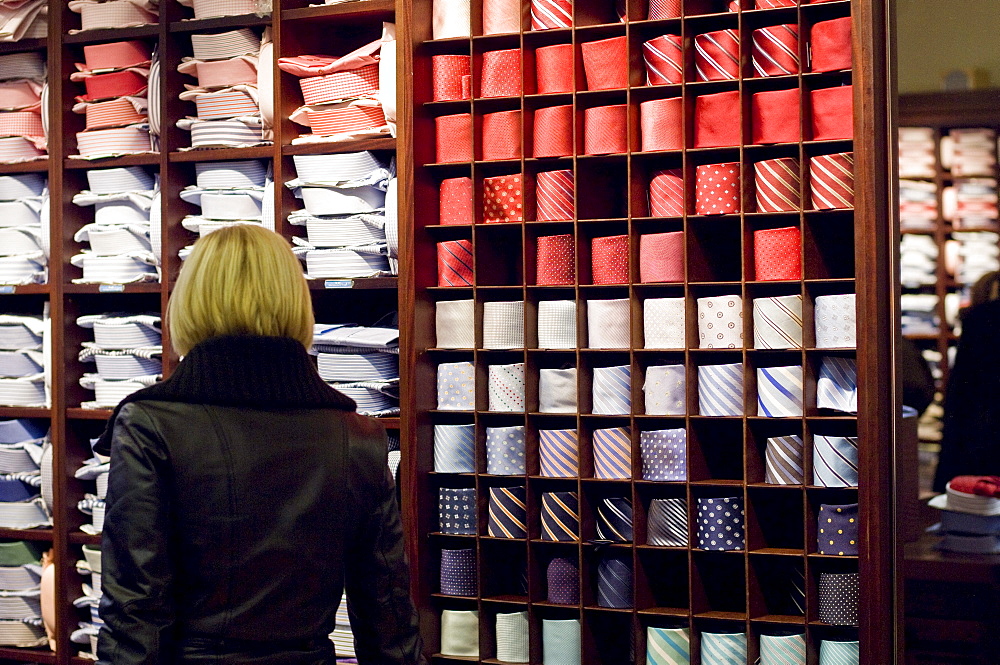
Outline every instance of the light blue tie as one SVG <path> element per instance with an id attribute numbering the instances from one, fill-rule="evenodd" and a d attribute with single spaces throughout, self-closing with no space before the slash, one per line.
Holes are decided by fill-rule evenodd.
<path id="1" fill-rule="evenodd" d="M 437 379 L 438 410 L 475 410 L 475 369 L 472 362 L 456 362 L 454 363 L 442 363 L 438 366 Z"/>
<path id="2" fill-rule="evenodd" d="M 745 633 L 714 633 L 702 632 L 701 637 L 701 655 L 702 665 L 747 665 L 747 638 Z"/>
<path id="3" fill-rule="evenodd" d="M 857 365 L 855 359 L 836 356 L 830 356 L 822 358 L 817 385 L 817 407 L 852 413 L 857 412 Z"/>
<path id="4" fill-rule="evenodd" d="M 699 366 L 698 374 L 699 414 L 705 416 L 741 416 L 744 412 L 744 403 L 743 363 L 738 363 L 731 364 Z"/>
<path id="5" fill-rule="evenodd" d="M 579 619 L 558 620 L 554 619 L 542 619 L 543 665 L 581 665 L 581 628 Z"/>
<path id="6" fill-rule="evenodd" d="M 434 425 L 434 470 L 438 473 L 473 473 L 475 469 L 475 425 Z"/>
<path id="7" fill-rule="evenodd" d="M 526 473 L 525 438 L 525 426 L 510 426 L 508 427 L 488 427 L 486 431 L 487 465 L 487 473 L 495 475 L 520 475 Z"/>
<path id="8" fill-rule="evenodd" d="M 666 429 L 667 430 L 645 431 L 640 433 L 640 448 L 643 464 L 642 479 L 654 481 L 686 481 L 686 429 L 682 428 Z"/>
<path id="9" fill-rule="evenodd" d="M 786 366 L 784 367 L 774 367 L 758 368 L 757 373 L 758 407 L 758 415 L 766 417 L 801 417 L 803 413 L 803 371 L 801 366 Z"/>
<path id="10" fill-rule="evenodd" d="M 859 641 L 842 641 L 822 640 L 820 646 L 819 665 L 858 665 L 860 660 Z"/>
<path id="11" fill-rule="evenodd" d="M 606 415 L 628 415 L 631 410 L 631 381 L 630 366 L 622 366 L 593 368 L 593 404 L 592 413 Z"/>
<path id="12" fill-rule="evenodd" d="M 685 365 L 664 365 L 662 366 L 651 366 L 646 369 L 646 379 L 643 387 L 645 395 L 645 415 L 685 415 L 686 397 Z"/>
<path id="13" fill-rule="evenodd" d="M 688 628 L 662 628 L 650 626 L 647 630 L 647 650 L 646 659 L 647 665 L 688 665 L 690 661 L 690 633 Z"/>
<path id="14" fill-rule="evenodd" d="M 829 487 L 858 487 L 858 437 L 846 437 L 813 435 L 813 459 L 814 485 Z"/>
<path id="15" fill-rule="evenodd" d="M 778 636 L 760 635 L 760 665 L 806 665 L 806 646 L 804 636 L 798 633 L 797 635 Z"/>

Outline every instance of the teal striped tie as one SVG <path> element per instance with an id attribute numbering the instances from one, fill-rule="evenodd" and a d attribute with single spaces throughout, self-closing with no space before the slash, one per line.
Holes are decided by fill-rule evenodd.
<path id="1" fill-rule="evenodd" d="M 650 626 L 647 630 L 647 652 L 646 657 L 647 665 L 688 665 L 690 661 L 690 631 L 686 628 L 662 628 Z"/>
<path id="2" fill-rule="evenodd" d="M 806 665 L 806 646 L 804 636 L 800 634 L 781 636 L 760 635 L 760 665 Z"/>
<path id="3" fill-rule="evenodd" d="M 702 632 L 701 637 L 701 655 L 702 665 L 747 665 L 747 637 L 745 633 L 712 633 Z"/>
<path id="4" fill-rule="evenodd" d="M 819 665 L 858 665 L 860 658 L 858 641 L 839 641 L 823 640 L 820 645 L 820 652 Z"/>

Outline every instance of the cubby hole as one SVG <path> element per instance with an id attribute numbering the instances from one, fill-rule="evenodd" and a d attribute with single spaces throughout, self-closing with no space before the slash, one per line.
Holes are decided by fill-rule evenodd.
<path id="1" fill-rule="evenodd" d="M 736 420 L 708 418 L 697 418 L 690 421 L 687 437 L 688 473 L 690 482 L 720 483 L 738 485 L 743 481 L 743 436 L 742 423 Z"/>
<path id="2" fill-rule="evenodd" d="M 747 541 L 749 550 L 787 554 L 802 554 L 804 544 L 804 527 L 802 519 L 803 499 L 801 491 L 785 486 L 769 486 L 748 488 L 749 505 L 747 509 Z"/>
<path id="3" fill-rule="evenodd" d="M 654 550 L 642 548 L 638 550 L 639 567 L 636 572 L 636 587 L 637 591 L 636 606 L 639 611 L 654 612 L 687 612 L 690 586 L 689 582 L 688 559 L 686 551 Z"/>
<path id="4" fill-rule="evenodd" d="M 746 586 L 745 559 L 741 552 L 721 552 L 697 551 L 692 554 L 692 612 L 699 616 L 733 619 L 746 619 Z"/>
<path id="5" fill-rule="evenodd" d="M 504 601 L 527 602 L 528 598 L 527 584 L 528 580 L 527 556 L 525 540 L 482 539 L 480 547 L 479 583 L 482 597 Z"/>
<path id="6" fill-rule="evenodd" d="M 692 282 L 739 282 L 742 275 L 742 234 L 739 219 L 731 217 L 709 218 L 697 217 L 689 218 L 686 232 L 687 270 L 688 280 Z"/>
<path id="7" fill-rule="evenodd" d="M 804 621 L 806 606 L 806 584 L 804 561 L 801 557 L 750 554 L 750 608 L 751 618 L 764 618 L 775 621 Z"/>

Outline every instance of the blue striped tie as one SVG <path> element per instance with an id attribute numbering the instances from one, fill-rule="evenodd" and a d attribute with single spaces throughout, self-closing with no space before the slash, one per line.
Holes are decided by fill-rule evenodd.
<path id="1" fill-rule="evenodd" d="M 593 368 L 593 404 L 592 413 L 606 415 L 628 415 L 631 410 L 631 381 L 630 366 L 622 366 Z"/>
<path id="2" fill-rule="evenodd" d="M 760 635 L 760 665 L 806 665 L 806 646 L 804 636 L 800 634 L 781 636 Z"/>
<path id="3" fill-rule="evenodd" d="M 741 416 L 744 412 L 744 402 L 743 363 L 712 365 L 699 366 L 698 374 L 699 415 L 711 416 Z"/>
<path id="4" fill-rule="evenodd" d="M 646 659 L 647 665 L 688 665 L 690 661 L 690 631 L 686 628 L 662 628 L 650 626 L 647 629 L 647 650 Z"/>
<path id="5" fill-rule="evenodd" d="M 767 438 L 766 442 L 765 457 L 766 461 L 765 476 L 765 483 L 784 485 L 801 485 L 804 481 L 803 458 L 803 442 L 799 435 Z"/>
<path id="6" fill-rule="evenodd" d="M 633 514 L 631 500 L 621 497 L 604 498 L 597 508 L 596 530 L 599 539 L 621 543 L 631 542 L 633 538 Z"/>
<path id="7" fill-rule="evenodd" d="M 607 553 L 598 565 L 598 578 L 597 603 L 599 607 L 628 609 L 632 607 L 632 570 L 630 554 L 615 553 Z"/>
<path id="8" fill-rule="evenodd" d="M 858 487 L 858 437 L 848 437 L 813 435 L 813 461 L 814 485 L 829 487 Z"/>
<path id="9" fill-rule="evenodd" d="M 556 541 L 575 541 L 579 539 L 579 504 L 577 492 L 547 492 L 542 494 L 541 535 L 541 540 Z"/>
<path id="10" fill-rule="evenodd" d="M 495 475 L 520 475 L 526 473 L 525 450 L 525 426 L 510 426 L 508 427 L 488 427 L 486 431 L 487 465 L 487 473 Z"/>
<path id="11" fill-rule="evenodd" d="M 475 425 L 434 425 L 434 470 L 438 473 L 473 473 L 475 469 Z"/>
<path id="12" fill-rule="evenodd" d="M 604 479 L 627 479 L 632 477 L 631 448 L 629 428 L 621 427 L 593 430 L 594 477 Z"/>
<path id="13" fill-rule="evenodd" d="M 539 430 L 539 441 L 540 475 L 547 477 L 577 477 L 579 473 L 579 443 L 577 430 L 573 429 L 565 430 Z"/>
<path id="14" fill-rule="evenodd" d="M 487 533 L 490 537 L 516 539 L 525 538 L 527 534 L 526 527 L 527 516 L 526 507 L 526 489 L 523 485 L 515 487 L 490 487 Z"/>
<path id="15" fill-rule="evenodd" d="M 757 373 L 758 407 L 758 415 L 768 417 L 801 417 L 803 413 L 803 372 L 801 366 L 777 367 L 758 368 Z"/>
<path id="16" fill-rule="evenodd" d="M 702 632 L 701 637 L 701 661 L 703 665 L 747 665 L 747 638 L 745 633 L 714 633 Z"/>
<path id="17" fill-rule="evenodd" d="M 857 367 L 855 359 L 836 356 L 830 356 L 822 358 L 817 385 L 817 407 L 852 413 L 857 412 Z"/>
<path id="18" fill-rule="evenodd" d="M 647 516 L 647 545 L 667 547 L 687 547 L 688 543 L 687 502 L 686 498 L 667 498 L 665 499 L 653 499 L 650 504 Z"/>
<path id="19" fill-rule="evenodd" d="M 820 644 L 819 665 L 859 665 L 860 656 L 859 641 L 841 641 L 823 640 Z"/>

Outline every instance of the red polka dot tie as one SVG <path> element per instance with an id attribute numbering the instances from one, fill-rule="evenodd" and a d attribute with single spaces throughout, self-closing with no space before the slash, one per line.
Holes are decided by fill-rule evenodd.
<path id="1" fill-rule="evenodd" d="M 462 81 L 463 77 L 471 74 L 470 55 L 438 55 L 432 57 L 432 73 L 433 101 L 443 101 L 464 99 Z"/>
<path id="2" fill-rule="evenodd" d="M 731 214 L 738 213 L 740 209 L 740 186 L 739 179 L 740 163 L 725 163 L 721 164 L 701 165 L 696 167 L 696 186 L 695 207 L 697 215 Z"/>
<path id="3" fill-rule="evenodd" d="M 512 110 L 486 114 L 482 115 L 482 160 L 492 160 L 521 159 L 521 110 Z"/>
<path id="4" fill-rule="evenodd" d="M 592 284 L 619 284 L 628 283 L 629 279 L 628 262 L 628 235 L 592 238 Z"/>
<path id="5" fill-rule="evenodd" d="M 754 251 L 755 279 L 759 281 L 790 280 L 800 280 L 802 275 L 801 264 L 801 233 L 799 227 L 783 227 L 785 228 L 757 230 L 754 234 Z"/>
<path id="6" fill-rule="evenodd" d="M 447 225 L 473 224 L 473 180 L 468 177 L 457 177 L 442 180 L 440 187 L 440 201 L 439 224 Z"/>
<path id="7" fill-rule="evenodd" d="M 536 284 L 549 286 L 558 285 L 573 285 L 575 281 L 575 246 L 573 234 L 542 236 L 537 239 L 537 255 Z"/>
<path id="8" fill-rule="evenodd" d="M 523 190 L 521 174 L 508 175 L 484 178 L 484 221 L 488 223 L 511 222 L 523 222 Z"/>
<path id="9" fill-rule="evenodd" d="M 485 98 L 490 97 L 519 96 L 521 92 L 521 54 L 519 49 L 507 49 L 503 50 L 485 52 L 482 56 L 482 64 L 480 92 L 480 96 Z"/>

